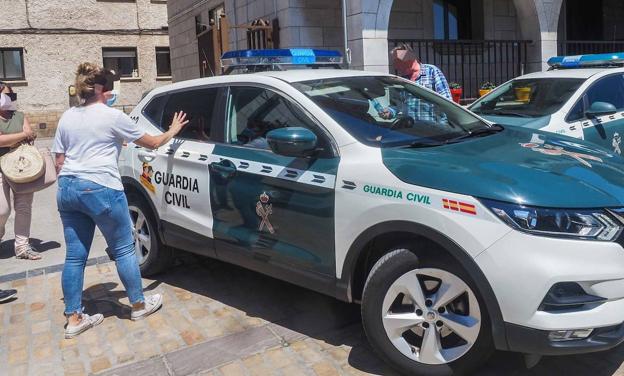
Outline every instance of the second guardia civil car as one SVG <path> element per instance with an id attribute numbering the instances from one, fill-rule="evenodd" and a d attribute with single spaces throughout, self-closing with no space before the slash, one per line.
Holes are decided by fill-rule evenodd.
<path id="1" fill-rule="evenodd" d="M 548 62 L 549 71 L 532 73 L 515 78 L 501 85 L 492 92 L 470 105 L 469 109 L 493 123 L 519 126 L 551 132 L 590 141 L 621 156 L 624 145 L 620 145 L 624 134 L 624 53 L 602 54 L 552 57 Z"/>
<path id="2" fill-rule="evenodd" d="M 177 138 L 155 151 L 131 144 L 123 149 L 120 165 L 135 227 L 137 252 L 143 273 L 152 274 L 166 268 L 174 247 L 234 263 L 348 302 L 360 303 L 364 328 L 371 344 L 383 359 L 406 375 L 446 375 L 463 373 L 482 363 L 496 349 L 532 354 L 571 354 L 609 349 L 624 340 L 624 169 L 620 156 L 575 139 L 520 127 L 489 125 L 472 113 L 429 91 L 393 75 L 334 69 L 299 69 L 222 76 L 182 82 L 152 90 L 131 113 L 138 126 L 153 134 L 168 128 L 174 111 L 184 110 L 191 121 Z M 299 63 L 309 67 L 334 59 L 330 54 L 306 50 L 282 50 L 267 58 L 268 51 L 229 52 L 228 59 L 252 70 L 255 64 Z M 379 116 L 385 107 L 395 108 L 393 119 Z"/>

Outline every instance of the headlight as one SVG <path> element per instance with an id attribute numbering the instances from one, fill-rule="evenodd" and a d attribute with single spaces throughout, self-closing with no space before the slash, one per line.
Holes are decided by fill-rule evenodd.
<path id="1" fill-rule="evenodd" d="M 622 230 L 622 223 L 618 219 L 619 215 L 603 210 L 552 209 L 533 207 L 487 200 L 481 200 L 495 215 L 512 227 L 521 231 L 537 235 L 546 236 L 576 238 L 590 240 L 611 241 L 617 238 Z"/>

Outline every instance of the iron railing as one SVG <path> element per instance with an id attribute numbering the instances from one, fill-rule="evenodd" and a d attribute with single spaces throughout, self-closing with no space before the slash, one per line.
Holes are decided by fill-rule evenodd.
<path id="1" fill-rule="evenodd" d="M 390 49 L 404 43 L 410 46 L 418 56 L 421 62 L 434 65 L 441 69 L 449 82 L 457 82 L 463 87 L 463 103 L 469 102 L 477 98 L 479 89 L 484 82 L 491 82 L 497 85 L 524 73 L 527 62 L 527 46 L 532 41 L 524 40 L 424 40 L 388 39 Z"/>
<path id="2" fill-rule="evenodd" d="M 569 40 L 558 42 L 558 55 L 573 55 L 588 54 L 605 53 L 624 52 L 624 41 L 580 41 Z"/>

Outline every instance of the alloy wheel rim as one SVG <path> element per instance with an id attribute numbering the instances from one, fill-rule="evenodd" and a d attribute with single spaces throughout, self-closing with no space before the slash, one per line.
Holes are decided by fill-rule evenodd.
<path id="1" fill-rule="evenodd" d="M 387 336 L 396 349 L 413 361 L 432 365 L 449 363 L 465 355 L 473 346 L 479 336 L 481 325 L 481 312 L 476 296 L 465 282 L 450 272 L 435 268 L 414 269 L 398 278 L 387 291 L 382 305 L 382 321 Z"/>
<path id="2" fill-rule="evenodd" d="M 133 234 L 135 245 L 135 251 L 139 264 L 142 265 L 146 260 L 151 250 L 151 229 L 145 215 L 141 210 L 141 209 L 135 206 L 129 206 L 129 210 L 133 226 Z"/>

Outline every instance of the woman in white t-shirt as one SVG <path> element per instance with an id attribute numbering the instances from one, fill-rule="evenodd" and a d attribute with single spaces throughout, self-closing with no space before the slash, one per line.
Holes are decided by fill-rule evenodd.
<path id="1" fill-rule="evenodd" d="M 96 314 L 90 316 L 82 312 L 82 293 L 85 268 L 96 225 L 105 237 L 111 255 L 115 261 L 118 273 L 127 293 L 132 306 L 131 319 L 136 320 L 143 318 L 159 309 L 162 304 L 162 297 L 159 293 L 144 298 L 139 267 L 135 252 L 131 220 L 117 164 L 123 142 L 132 142 L 143 147 L 154 149 L 168 142 L 178 133 L 187 122 L 184 113 L 176 113 L 168 131 L 158 136 L 152 136 L 145 133 L 124 113 L 110 107 L 117 97 L 113 90 L 113 83 L 117 78 L 115 73 L 89 63 L 83 63 L 78 67 L 75 86 L 82 105 L 69 109 L 64 113 L 59 122 L 52 151 L 56 154 L 56 164 L 59 172 L 57 202 L 64 229 L 67 251 L 62 277 L 62 284 L 66 314 L 68 321 L 65 333 L 65 338 L 71 338 L 102 322 L 104 315 Z"/>

